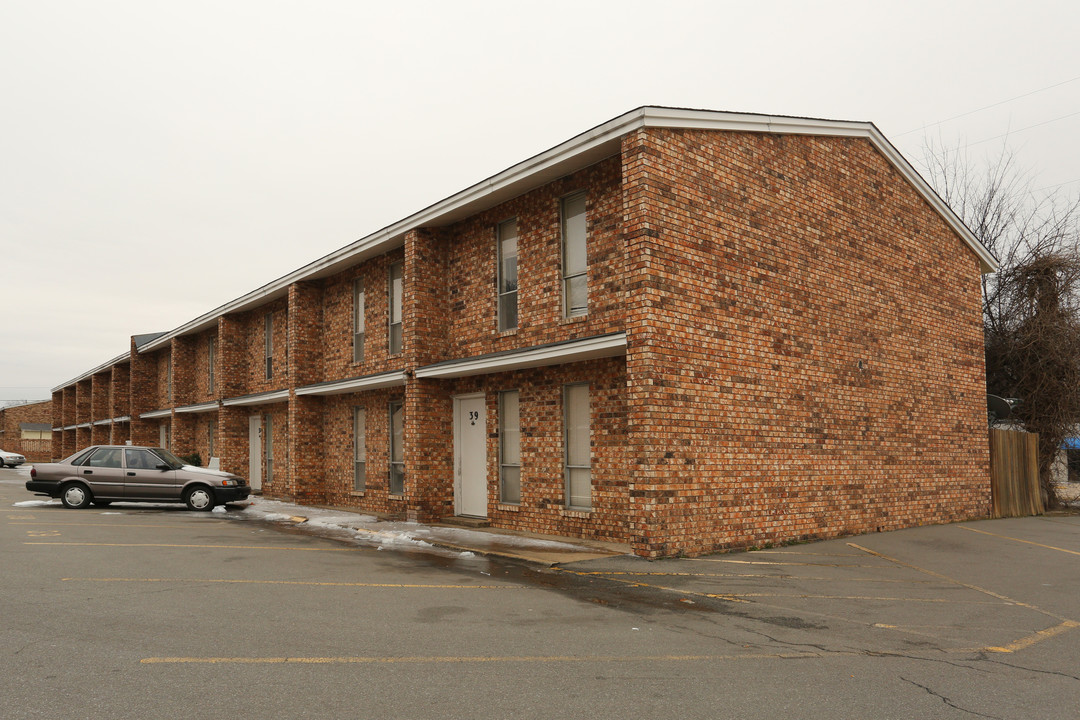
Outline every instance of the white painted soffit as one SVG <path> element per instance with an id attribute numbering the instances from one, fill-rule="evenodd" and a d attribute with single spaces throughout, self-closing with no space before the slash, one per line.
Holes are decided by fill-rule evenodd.
<path id="1" fill-rule="evenodd" d="M 114 366 L 130 360 L 130 352 L 126 352 L 66 382 L 51 389 L 51 392 L 54 393 L 66 388 Z"/>
<path id="2" fill-rule="evenodd" d="M 142 419 L 151 419 L 167 417 L 171 417 L 172 411 L 171 409 L 160 409 L 158 410 L 142 413 L 138 416 Z"/>
<path id="3" fill-rule="evenodd" d="M 872 123 L 646 106 L 631 111 L 593 128 L 380 230 L 356 241 L 251 292 L 225 304 L 169 332 L 139 348 L 139 352 L 150 352 L 167 345 L 173 337 L 200 332 L 214 326 L 221 315 L 248 310 L 287 294 L 289 285 L 295 282 L 325 277 L 401 245 L 406 233 L 416 228 L 444 226 L 499 204 L 621 151 L 621 138 L 642 127 L 722 130 L 746 132 L 868 138 L 979 256 L 984 273 L 997 269 L 997 260 L 974 236 L 964 224 Z"/>
<path id="4" fill-rule="evenodd" d="M 111 419 L 107 419 L 103 420 L 95 421 L 93 423 L 94 426 L 101 426 L 110 424 L 114 421 Z"/>
<path id="5" fill-rule="evenodd" d="M 226 399 L 221 402 L 225 406 L 249 406 L 273 403 L 289 399 L 289 390 L 282 390 Z"/>
<path id="6" fill-rule="evenodd" d="M 205 403 L 183 406 L 175 408 L 175 413 L 202 413 L 216 411 L 220 408 L 217 401 L 214 401 Z"/>
<path id="7" fill-rule="evenodd" d="M 366 376 L 339 381 L 326 382 L 297 388 L 295 392 L 299 396 L 323 396 L 349 393 L 393 387 L 404 386 L 406 382 L 406 376 L 403 370 Z"/>
<path id="8" fill-rule="evenodd" d="M 416 378 L 455 378 L 576 362 L 600 358 L 621 356 L 626 354 L 627 341 L 625 332 L 524 350 L 487 355 L 435 364 L 416 369 Z"/>

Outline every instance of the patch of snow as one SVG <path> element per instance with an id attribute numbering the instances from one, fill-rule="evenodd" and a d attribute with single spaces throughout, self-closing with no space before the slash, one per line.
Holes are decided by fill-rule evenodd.
<path id="1" fill-rule="evenodd" d="M 22 501 L 13 503 L 12 507 L 37 507 L 54 505 L 58 504 L 58 501 L 48 500 L 30 500 L 28 501 Z"/>

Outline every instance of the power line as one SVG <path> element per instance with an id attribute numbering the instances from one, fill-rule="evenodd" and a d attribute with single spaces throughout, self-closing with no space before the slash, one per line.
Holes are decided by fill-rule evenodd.
<path id="1" fill-rule="evenodd" d="M 1078 76 L 1061 82 L 1001 101 L 970 111 L 941 120 L 926 126 L 907 131 L 892 137 L 901 137 L 919 131 L 924 131 L 928 127 L 932 127 L 995 107 L 1070 83 L 1080 80 L 1080 76 Z"/>
<path id="2" fill-rule="evenodd" d="M 1080 114 L 1080 110 L 1072 113 L 1028 126 L 1020 129 L 982 140 L 966 144 L 966 148 L 976 145 L 1007 137 L 1022 132 L 1075 116 Z"/>

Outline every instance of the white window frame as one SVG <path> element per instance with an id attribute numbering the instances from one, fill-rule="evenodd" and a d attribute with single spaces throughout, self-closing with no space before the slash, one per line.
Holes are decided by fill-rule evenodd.
<path id="1" fill-rule="evenodd" d="M 506 332 L 516 330 L 519 324 L 518 301 L 518 288 L 520 284 L 520 278 L 518 270 L 520 235 L 517 217 L 500 222 L 496 227 L 497 293 L 497 327 L 499 332 Z M 504 265 L 507 259 L 504 255 L 504 241 L 510 238 L 508 230 L 513 227 L 514 249 L 514 286 L 512 290 L 506 290 L 508 280 L 505 276 Z M 510 315 L 504 306 L 512 300 L 513 306 L 512 325 Z"/>
<path id="2" fill-rule="evenodd" d="M 364 362 L 365 320 L 366 296 L 363 278 L 355 278 L 352 287 L 353 309 L 353 335 L 352 339 L 353 347 L 353 363 L 360 363 Z"/>
<path id="3" fill-rule="evenodd" d="M 388 335 L 388 350 L 390 355 L 400 355 L 403 350 L 403 338 L 402 319 L 404 288 L 404 261 L 399 261 L 391 264 L 388 269 L 388 314 L 389 318 Z M 400 281 L 400 292 L 396 297 L 394 291 L 395 273 Z"/>
<path id="4" fill-rule="evenodd" d="M 521 454 L 520 393 L 516 389 L 499 392 L 498 418 L 499 424 L 499 460 L 500 502 L 506 504 L 521 504 Z M 507 409 L 510 402 L 515 405 L 517 420 L 515 428 L 509 426 Z M 512 460 L 516 456 L 516 463 Z"/>
<path id="5" fill-rule="evenodd" d="M 567 509 L 573 510 L 590 511 L 592 507 L 591 451 L 592 429 L 591 405 L 592 403 L 589 383 L 572 383 L 564 386 L 563 393 L 564 478 L 565 502 Z M 588 449 L 587 458 L 571 458 L 571 434 L 575 429 L 571 427 L 570 420 L 572 414 L 570 405 L 572 396 L 577 397 L 576 388 L 584 388 L 586 405 L 585 411 L 587 419 L 585 445 Z M 588 495 L 578 492 L 575 496 L 575 486 L 581 483 L 583 477 L 588 483 Z M 586 502 L 574 502 L 575 497 L 579 498 L 586 497 Z M 581 445 L 579 437 L 577 445 Z"/>
<path id="6" fill-rule="evenodd" d="M 273 312 L 265 313 L 264 324 L 264 344 L 265 366 L 265 379 L 272 379 L 273 375 Z"/>
<path id="7" fill-rule="evenodd" d="M 274 464 L 273 453 L 274 448 L 273 437 L 273 424 L 272 415 L 268 413 L 264 417 L 264 456 L 265 466 L 263 482 L 269 484 L 273 482 L 273 468 Z"/>
<path id="8" fill-rule="evenodd" d="M 389 401 L 388 408 L 388 433 L 389 465 L 388 490 L 390 495 L 400 495 L 404 493 L 405 476 L 404 457 L 404 402 L 399 400 Z M 400 438 L 395 438 L 394 425 L 394 417 L 395 411 L 402 412 L 402 430 Z M 399 456 L 401 460 L 394 460 L 395 456 Z"/>
<path id="9" fill-rule="evenodd" d="M 562 279 L 563 313 L 565 318 L 584 316 L 588 314 L 588 269 L 587 246 L 588 237 L 587 226 L 587 194 L 582 191 L 563 197 L 560 202 L 560 220 L 562 257 L 561 261 Z M 580 242 L 582 246 L 580 250 L 586 256 L 583 267 L 570 269 L 570 242 Z M 571 294 L 570 287 L 576 282 L 584 283 L 585 306 L 571 307 Z M 571 231 L 569 221 L 571 217 L 576 217 L 580 214 L 584 227 L 579 237 Z M 568 215 L 568 205 L 579 200 L 582 204 L 581 211 L 572 216 Z"/>
<path id="10" fill-rule="evenodd" d="M 215 390 L 215 365 L 216 341 L 216 337 L 208 337 L 208 381 L 207 385 L 208 393 L 213 393 Z"/>
<path id="11" fill-rule="evenodd" d="M 366 492 L 366 408 L 359 406 L 353 406 L 353 492 Z"/>

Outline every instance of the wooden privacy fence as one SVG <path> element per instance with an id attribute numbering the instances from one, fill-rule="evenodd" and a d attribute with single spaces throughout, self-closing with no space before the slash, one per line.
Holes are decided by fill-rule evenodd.
<path id="1" fill-rule="evenodd" d="M 1038 435 L 1033 433 L 990 429 L 990 462 L 992 501 L 992 516 L 996 518 L 1027 516 L 1042 514 L 1045 510 L 1040 487 L 1038 468 Z"/>

